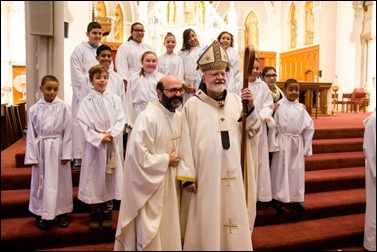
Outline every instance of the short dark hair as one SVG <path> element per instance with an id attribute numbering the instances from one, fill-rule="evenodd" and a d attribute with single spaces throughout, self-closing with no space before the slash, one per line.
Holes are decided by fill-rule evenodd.
<path id="1" fill-rule="evenodd" d="M 42 78 L 41 82 L 41 86 L 42 86 L 48 81 L 54 81 L 58 83 L 60 82 L 58 80 L 55 76 L 51 75 L 46 75 Z"/>
<path id="2" fill-rule="evenodd" d="M 159 80 L 156 86 L 156 90 L 160 90 L 163 91 L 164 89 L 164 85 L 161 79 L 160 82 Z"/>
<path id="3" fill-rule="evenodd" d="M 276 69 L 274 67 L 270 66 L 265 66 L 262 71 L 262 77 L 264 78 L 268 71 L 273 70 L 276 74 Z"/>
<path id="4" fill-rule="evenodd" d="M 287 80 L 286 81 L 284 85 L 285 90 L 288 86 L 289 85 L 293 83 L 297 83 L 299 82 L 295 79 L 292 78 Z"/>
<path id="5" fill-rule="evenodd" d="M 87 27 L 87 32 L 89 32 L 94 29 L 102 29 L 102 27 L 100 23 L 96 22 L 90 22 Z"/>
<path id="6" fill-rule="evenodd" d="M 164 42 L 167 38 L 168 37 L 170 36 L 174 37 L 175 40 L 175 35 L 173 33 L 169 32 L 167 32 L 166 37 L 165 35 Z"/>
<path id="7" fill-rule="evenodd" d="M 111 52 L 111 47 L 105 44 L 103 44 L 99 46 L 96 51 L 96 55 L 98 56 L 102 53 L 100 52 L 107 50 Z"/>

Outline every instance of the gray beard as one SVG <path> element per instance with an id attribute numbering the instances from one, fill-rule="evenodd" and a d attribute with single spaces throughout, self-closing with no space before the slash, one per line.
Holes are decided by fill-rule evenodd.
<path id="1" fill-rule="evenodd" d="M 174 112 L 177 107 L 181 106 L 183 98 L 182 97 L 178 98 L 179 97 L 168 98 L 164 93 L 163 96 L 160 102 L 165 108 L 172 112 Z"/>

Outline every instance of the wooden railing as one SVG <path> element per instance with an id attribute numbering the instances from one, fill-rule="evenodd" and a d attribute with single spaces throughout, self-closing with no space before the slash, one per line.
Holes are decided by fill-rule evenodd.
<path id="1" fill-rule="evenodd" d="M 311 116 L 316 118 L 319 116 L 328 116 L 327 109 L 327 102 L 328 92 L 331 87 L 332 83 L 322 82 L 299 82 L 300 88 L 300 96 L 299 101 L 305 105 L 308 112 Z M 278 86 L 282 89 L 284 88 L 284 82 L 277 82 Z"/>

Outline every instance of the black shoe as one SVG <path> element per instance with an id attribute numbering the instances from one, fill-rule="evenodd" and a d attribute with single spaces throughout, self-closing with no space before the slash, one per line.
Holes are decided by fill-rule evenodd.
<path id="1" fill-rule="evenodd" d="M 69 223 L 67 214 L 62 214 L 63 215 L 59 215 L 57 218 L 58 224 L 61 228 L 65 228 L 69 226 Z"/>
<path id="2" fill-rule="evenodd" d="M 47 230 L 51 228 L 52 226 L 52 220 L 45 220 L 40 218 L 42 217 L 37 217 L 36 220 L 36 224 L 39 229 L 43 230 Z"/>
<path id="3" fill-rule="evenodd" d="M 99 228 L 101 224 L 101 222 L 100 215 L 97 213 L 93 214 L 91 214 L 91 219 L 89 225 L 90 229 L 94 230 L 95 229 L 99 229 Z"/>
<path id="4" fill-rule="evenodd" d="M 271 202 L 272 207 L 276 209 L 275 210 L 277 211 L 277 213 L 281 214 L 285 212 L 285 207 L 277 200 L 273 199 Z"/>
<path id="5" fill-rule="evenodd" d="M 296 207 L 299 211 L 304 211 L 305 210 L 305 206 L 304 202 L 296 202 L 294 203 Z"/>
<path id="6" fill-rule="evenodd" d="M 105 228 L 112 228 L 112 212 L 110 211 L 111 212 L 106 212 L 103 214 L 102 227 Z"/>

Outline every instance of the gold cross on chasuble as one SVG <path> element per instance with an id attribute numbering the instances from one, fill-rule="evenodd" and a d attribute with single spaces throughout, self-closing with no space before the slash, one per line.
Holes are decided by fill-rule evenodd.
<path id="1" fill-rule="evenodd" d="M 232 234 L 232 229 L 234 228 L 238 228 L 236 227 L 238 226 L 233 224 L 231 219 L 228 219 L 228 224 L 224 224 L 224 227 L 227 228 L 228 228 L 229 235 L 230 234 Z"/>
<path id="2" fill-rule="evenodd" d="M 230 187 L 230 182 L 231 180 L 235 180 L 237 178 L 233 177 L 230 177 L 230 171 L 227 171 L 227 176 L 220 179 L 222 180 L 226 180 L 227 184 L 227 187 Z"/>

